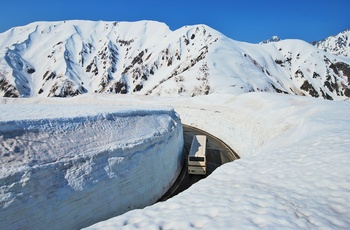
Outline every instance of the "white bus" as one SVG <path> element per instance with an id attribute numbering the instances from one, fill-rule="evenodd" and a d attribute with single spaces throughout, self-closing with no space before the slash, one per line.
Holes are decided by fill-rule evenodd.
<path id="1" fill-rule="evenodd" d="M 205 175 L 206 173 L 206 136 L 204 135 L 195 135 L 193 138 L 190 151 L 188 157 L 188 173 L 190 174 Z"/>

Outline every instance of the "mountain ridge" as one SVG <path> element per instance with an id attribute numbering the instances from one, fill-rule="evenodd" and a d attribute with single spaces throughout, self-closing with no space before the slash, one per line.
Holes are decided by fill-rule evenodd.
<path id="1" fill-rule="evenodd" d="M 350 62 L 348 58 L 337 56 L 321 50 L 301 40 L 283 40 L 265 44 L 252 44 L 236 41 L 205 25 L 185 26 L 174 31 L 170 30 L 166 24 L 153 21 L 117 22 L 73 20 L 57 22 L 36 22 L 25 26 L 12 28 L 0 35 L 0 96 L 7 97 L 69 97 L 87 93 L 100 93 L 158 95 L 164 96 L 173 95 L 193 96 L 214 93 L 238 94 L 256 91 L 265 91 L 342 100 L 350 97 Z"/>
<path id="2" fill-rule="evenodd" d="M 330 36 L 320 41 L 316 42 L 312 42 L 313 45 L 318 48 L 325 51 L 339 56 L 350 57 L 350 29 L 347 29 L 333 36 Z"/>

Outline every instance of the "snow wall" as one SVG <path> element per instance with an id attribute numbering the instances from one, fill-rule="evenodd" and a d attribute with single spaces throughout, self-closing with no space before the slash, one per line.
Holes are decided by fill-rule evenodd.
<path id="1" fill-rule="evenodd" d="M 180 119 L 172 109 L 119 111 L 82 117 L 50 118 L 26 120 L 12 120 L 0 119 L 0 150 L 1 154 L 0 183 L 0 229 L 78 229 L 136 208 L 142 208 L 155 202 L 169 189 L 180 172 L 182 162 L 183 140 L 182 126 Z"/>

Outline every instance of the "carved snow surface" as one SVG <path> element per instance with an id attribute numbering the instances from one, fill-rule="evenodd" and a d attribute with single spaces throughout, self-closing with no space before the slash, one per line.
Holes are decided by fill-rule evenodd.
<path id="1" fill-rule="evenodd" d="M 312 45 L 299 40 L 281 40 L 274 38 L 274 42 L 263 44 L 252 44 L 231 40 L 208 26 L 203 25 L 185 26 L 172 32 L 165 24 L 151 21 L 123 22 L 63 21 L 65 22 L 39 22 L 12 29 L 0 35 L 0 71 L 1 75 L 0 96 L 13 97 L 70 97 L 86 93 L 136 94 L 151 95 L 173 95 L 193 96 L 217 93 L 239 94 L 248 92 L 263 91 L 292 94 L 341 100 L 349 97 L 349 68 L 350 62 L 348 58 L 339 57 L 318 49 Z"/>
<path id="2" fill-rule="evenodd" d="M 1 214 L 0 223 L 1 229 L 78 229 L 136 208 L 142 208 L 155 202 L 169 189 L 181 170 L 183 145 L 182 125 L 179 116 L 171 109 L 161 108 L 155 109 L 118 108 L 109 106 L 49 105 L 37 105 L 3 104 L 1 108 L 0 129 L 0 206 Z"/>

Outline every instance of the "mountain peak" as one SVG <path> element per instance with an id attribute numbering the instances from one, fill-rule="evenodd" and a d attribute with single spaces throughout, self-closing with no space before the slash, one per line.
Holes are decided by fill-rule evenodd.
<path id="1" fill-rule="evenodd" d="M 263 41 L 258 44 L 265 44 L 273 42 L 278 42 L 282 40 L 277 36 L 272 36 L 270 39 L 266 40 Z"/>

